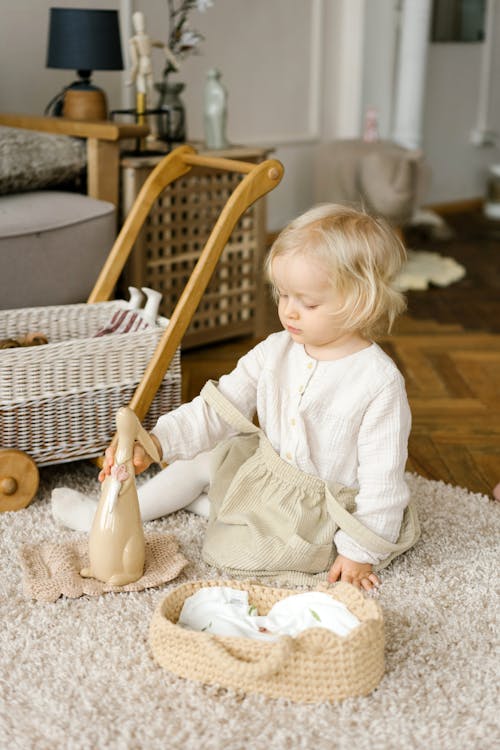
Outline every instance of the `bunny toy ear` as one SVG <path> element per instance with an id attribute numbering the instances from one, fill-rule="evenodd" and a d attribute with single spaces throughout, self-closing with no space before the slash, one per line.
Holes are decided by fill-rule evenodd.
<path id="1" fill-rule="evenodd" d="M 161 458 L 157 448 L 154 442 L 148 432 L 141 425 L 138 430 L 137 438 L 153 461 L 157 463 L 161 463 Z"/>

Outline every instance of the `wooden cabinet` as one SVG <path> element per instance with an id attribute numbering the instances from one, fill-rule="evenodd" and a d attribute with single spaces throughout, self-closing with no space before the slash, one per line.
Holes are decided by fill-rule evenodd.
<path id="1" fill-rule="evenodd" d="M 228 198 L 243 176 L 223 171 L 194 168 L 189 174 L 167 187 L 153 207 L 126 266 L 124 278 L 127 285 L 152 287 L 163 294 L 161 313 L 169 318 L 203 247 Z M 260 335 L 263 330 L 264 301 L 267 291 L 263 275 L 263 259 L 266 241 L 266 223 L 265 200 L 261 199 L 244 214 L 231 236 L 183 341 L 184 348 L 243 335 Z M 144 181 L 161 156 L 142 156 L 121 158 L 123 215 L 127 214 Z M 267 158 L 269 151 L 262 149 L 232 148 L 218 152 L 200 151 L 202 155 L 215 155 L 233 159 L 259 162 Z"/>

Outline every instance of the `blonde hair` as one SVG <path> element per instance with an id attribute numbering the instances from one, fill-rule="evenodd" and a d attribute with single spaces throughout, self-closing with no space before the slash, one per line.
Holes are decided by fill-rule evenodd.
<path id="1" fill-rule="evenodd" d="M 336 204 L 322 204 L 311 209 L 294 220 L 278 235 L 270 250 L 265 263 L 266 274 L 277 294 L 272 271 L 272 263 L 275 258 L 289 254 L 298 254 L 314 258 L 321 263 L 329 275 L 333 289 L 342 295 L 344 303 L 336 315 L 340 316 L 342 328 L 358 332 L 368 338 L 374 338 L 390 331 L 395 319 L 406 307 L 406 299 L 392 284 L 407 257 L 403 243 L 384 219 L 374 217 L 362 211 Z"/>

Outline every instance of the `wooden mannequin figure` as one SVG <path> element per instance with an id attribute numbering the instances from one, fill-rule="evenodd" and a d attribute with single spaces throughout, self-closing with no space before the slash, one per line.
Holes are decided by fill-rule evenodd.
<path id="1" fill-rule="evenodd" d="M 135 472 L 132 459 L 135 440 L 139 440 L 153 459 L 159 463 L 160 459 L 156 446 L 132 409 L 123 406 L 116 414 L 117 438 L 115 462 L 110 475 L 103 482 L 100 499 L 89 536 L 89 550 L 90 566 L 81 571 L 81 577 L 92 577 L 115 586 L 122 586 L 135 581 L 142 577 L 144 571 L 145 553 L 145 541 L 135 482 Z"/>
<path id="2" fill-rule="evenodd" d="M 132 17 L 133 25 L 136 33 L 129 41 L 129 46 L 131 61 L 130 77 L 126 85 L 136 85 L 136 106 L 139 124 L 143 124 L 140 117 L 146 110 L 146 100 L 148 95 L 152 95 L 153 87 L 152 49 L 155 47 L 163 49 L 166 58 L 176 71 L 179 67 L 177 61 L 167 44 L 152 40 L 145 31 L 145 18 L 143 12 L 135 12 Z"/>

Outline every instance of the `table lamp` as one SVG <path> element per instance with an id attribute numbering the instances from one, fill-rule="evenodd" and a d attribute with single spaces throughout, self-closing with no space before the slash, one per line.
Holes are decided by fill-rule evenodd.
<path id="1" fill-rule="evenodd" d="M 123 70 L 123 65 L 118 16 L 118 10 L 101 10 L 78 8 L 50 8 L 50 14 L 47 59 L 47 68 L 76 69 L 79 78 L 62 90 L 49 104 L 46 110 L 50 110 L 54 114 L 77 120 L 102 120 L 107 118 L 107 105 L 105 93 L 91 82 L 91 75 L 93 70 Z"/>

